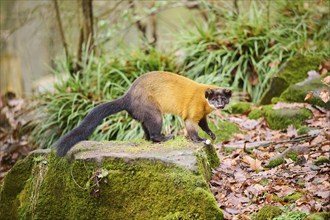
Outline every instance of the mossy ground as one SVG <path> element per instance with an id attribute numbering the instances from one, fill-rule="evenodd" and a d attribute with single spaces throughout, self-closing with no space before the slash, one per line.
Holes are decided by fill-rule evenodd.
<path id="1" fill-rule="evenodd" d="M 197 152 L 199 164 L 199 172 L 155 159 L 140 158 L 128 159 L 117 157 L 109 157 L 102 160 L 68 160 L 68 158 L 59 158 L 52 153 L 47 155 L 41 160 L 30 157 L 15 166 L 8 174 L 5 179 L 1 194 L 0 210 L 2 219 L 223 219 L 222 213 L 208 187 L 205 174 L 211 163 L 218 163 L 218 161 L 208 162 L 202 158 L 209 157 L 206 153 L 202 154 Z M 21 179 L 17 183 L 17 178 Z"/>
<path id="2" fill-rule="evenodd" d="M 275 206 L 265 206 L 259 210 L 257 214 L 256 214 L 254 219 L 257 220 L 270 220 L 277 216 L 279 216 L 281 213 L 281 209 L 279 207 Z"/>
<path id="3" fill-rule="evenodd" d="M 264 112 L 260 109 L 255 109 L 251 111 L 248 115 L 249 119 L 257 120 L 257 119 L 261 118 L 264 114 Z"/>
<path id="4" fill-rule="evenodd" d="M 319 166 L 320 166 L 324 164 L 330 164 L 330 159 L 326 157 L 322 156 L 318 158 L 313 162 L 314 165 Z"/>
<path id="5" fill-rule="evenodd" d="M 216 124 L 212 122 L 210 123 L 209 124 L 209 128 L 213 131 L 216 136 L 216 142 L 229 140 L 235 133 L 240 133 L 240 130 L 238 126 L 234 123 L 226 121 L 220 121 Z M 200 129 L 199 131 L 199 135 L 203 138 L 211 139 L 205 132 Z"/>
<path id="6" fill-rule="evenodd" d="M 301 126 L 298 130 L 297 132 L 299 136 L 300 135 L 309 134 L 307 133 L 313 130 L 316 129 L 316 128 L 305 126 Z"/>
<path id="7" fill-rule="evenodd" d="M 292 125 L 297 128 L 301 127 L 304 121 L 305 120 L 311 117 L 312 115 L 311 111 L 305 108 L 293 109 L 278 109 L 274 110 L 271 105 L 267 105 L 269 106 L 263 106 L 263 108 L 266 120 L 270 128 L 274 130 L 278 130 L 285 129 L 290 125 Z"/>
<path id="8" fill-rule="evenodd" d="M 265 165 L 266 168 L 273 168 L 278 166 L 284 163 L 285 163 L 285 159 L 284 158 L 280 158 L 278 159 L 270 160 L 268 164 Z"/>
<path id="9" fill-rule="evenodd" d="M 252 104 L 248 102 L 238 102 L 234 103 L 231 103 L 226 106 L 224 110 L 225 111 L 232 114 L 242 114 L 250 110 Z"/>

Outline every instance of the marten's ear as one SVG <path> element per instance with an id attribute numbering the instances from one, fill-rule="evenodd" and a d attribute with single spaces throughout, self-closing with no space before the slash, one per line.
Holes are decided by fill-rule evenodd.
<path id="1" fill-rule="evenodd" d="M 228 97 L 231 97 L 232 95 L 232 91 L 229 89 L 224 89 L 223 93 Z"/>
<path id="2" fill-rule="evenodd" d="M 213 89 L 207 89 L 205 92 L 205 98 L 207 99 L 211 97 L 214 93 Z"/>

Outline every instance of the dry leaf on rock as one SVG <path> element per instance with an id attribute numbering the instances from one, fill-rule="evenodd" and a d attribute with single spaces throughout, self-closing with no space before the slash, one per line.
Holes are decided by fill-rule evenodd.
<path id="1" fill-rule="evenodd" d="M 325 84 L 330 85 L 330 76 L 328 76 L 326 77 L 321 81 Z"/>
<path id="2" fill-rule="evenodd" d="M 329 90 L 325 88 L 320 92 L 319 97 L 321 98 L 323 102 L 327 103 L 330 99 Z"/>
<path id="3" fill-rule="evenodd" d="M 304 101 L 307 101 L 313 98 L 313 92 L 311 91 L 309 91 L 306 95 L 304 99 Z"/>

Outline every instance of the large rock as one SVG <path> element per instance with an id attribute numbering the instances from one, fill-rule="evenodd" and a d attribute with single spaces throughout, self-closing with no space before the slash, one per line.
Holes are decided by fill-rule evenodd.
<path id="1" fill-rule="evenodd" d="M 308 76 L 308 72 L 312 70 L 318 70 L 320 63 L 325 59 L 317 56 L 305 56 L 298 54 L 289 60 L 282 70 L 277 74 L 272 79 L 267 89 L 263 95 L 260 101 L 259 105 L 271 104 L 274 97 L 280 97 L 283 92 L 291 85 L 304 81 Z"/>
<path id="2" fill-rule="evenodd" d="M 17 163 L 6 176 L 1 187 L 0 196 L 0 219 L 223 219 L 223 215 L 207 185 L 211 172 L 211 168 L 218 166 L 219 160 L 213 147 L 198 145 L 179 139 L 163 144 L 112 142 L 82 142 L 73 148 L 66 158 L 60 158 L 50 151 L 37 151 Z"/>

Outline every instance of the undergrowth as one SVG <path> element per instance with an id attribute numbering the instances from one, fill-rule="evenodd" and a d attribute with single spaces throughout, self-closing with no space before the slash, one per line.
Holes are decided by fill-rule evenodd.
<path id="1" fill-rule="evenodd" d="M 103 56 L 99 57 L 91 55 L 86 59 L 87 53 L 82 64 L 82 74 L 70 74 L 70 66 L 62 62 L 58 62 L 54 71 L 56 75 L 63 74 L 69 78 L 60 80 L 55 86 L 55 91 L 42 94 L 38 97 L 38 106 L 36 110 L 39 116 L 35 122 L 35 127 L 32 135 L 35 143 L 42 148 L 48 148 L 61 136 L 76 127 L 92 108 L 99 104 L 113 100 L 123 95 L 128 89 L 133 81 L 142 74 L 151 71 L 160 70 L 176 72 L 177 67 L 173 59 L 171 54 L 160 53 L 155 50 L 151 50 L 148 55 L 139 51 L 126 54 L 126 59 L 120 59 Z M 91 136 L 92 140 L 129 140 L 142 138 L 143 132 L 141 126 L 129 116 L 127 112 L 124 111 L 107 117 Z M 164 125 L 164 132 L 176 132 L 180 129 L 182 122 L 175 117 L 166 115 Z"/>
<path id="2" fill-rule="evenodd" d="M 257 102 L 267 87 L 272 76 L 284 65 L 286 61 L 297 53 L 308 54 L 319 54 L 325 56 L 330 56 L 328 49 L 330 25 L 326 8 L 326 3 L 322 3 L 298 1 L 288 1 L 284 0 L 275 2 L 269 1 L 258 2 L 254 1 L 248 2 L 240 1 L 241 6 L 245 6 L 247 10 L 241 10 L 239 14 L 235 14 L 227 8 L 219 7 L 215 4 L 205 4 L 208 9 L 209 21 L 195 24 L 195 28 L 189 27 L 181 32 L 177 46 L 183 60 L 185 68 L 184 73 L 189 77 L 201 82 L 210 83 L 222 86 L 231 86 L 234 90 L 244 92 L 250 101 Z"/>
<path id="3" fill-rule="evenodd" d="M 234 13 L 234 9 L 229 9 L 221 6 L 221 2 L 229 2 L 225 1 L 214 2 L 200 1 L 200 5 L 207 13 L 208 21 L 185 26 L 179 36 L 175 46 L 167 53 L 161 52 L 155 49 L 137 50 L 110 57 L 106 55 L 96 56 L 86 54 L 81 64 L 82 70 L 81 74 L 74 74 L 70 72 L 71 67 L 65 61 L 59 61 L 54 69 L 55 75 L 66 75 L 66 78 L 55 84 L 55 91 L 46 93 L 37 97 L 38 105 L 36 109 L 38 117 L 33 133 L 34 142 L 41 148 L 48 148 L 62 135 L 75 128 L 91 109 L 97 105 L 117 98 L 124 94 L 135 79 L 144 73 L 156 70 L 163 70 L 179 73 L 199 82 L 234 88 L 235 91 L 243 91 L 248 99 L 256 103 L 264 92 L 272 76 L 284 65 L 286 61 L 297 53 L 308 54 L 320 54 L 324 56 L 330 56 L 326 46 L 329 42 L 330 25 L 327 12 L 326 2 L 312 2 L 298 1 L 283 0 L 275 2 L 269 1 L 239 1 L 241 11 Z M 130 140 L 142 137 L 143 132 L 138 122 L 132 120 L 126 112 L 121 112 L 105 119 L 92 135 L 91 140 Z M 164 133 L 178 134 L 183 126 L 183 122 L 174 116 L 166 115 L 163 128 Z"/>

